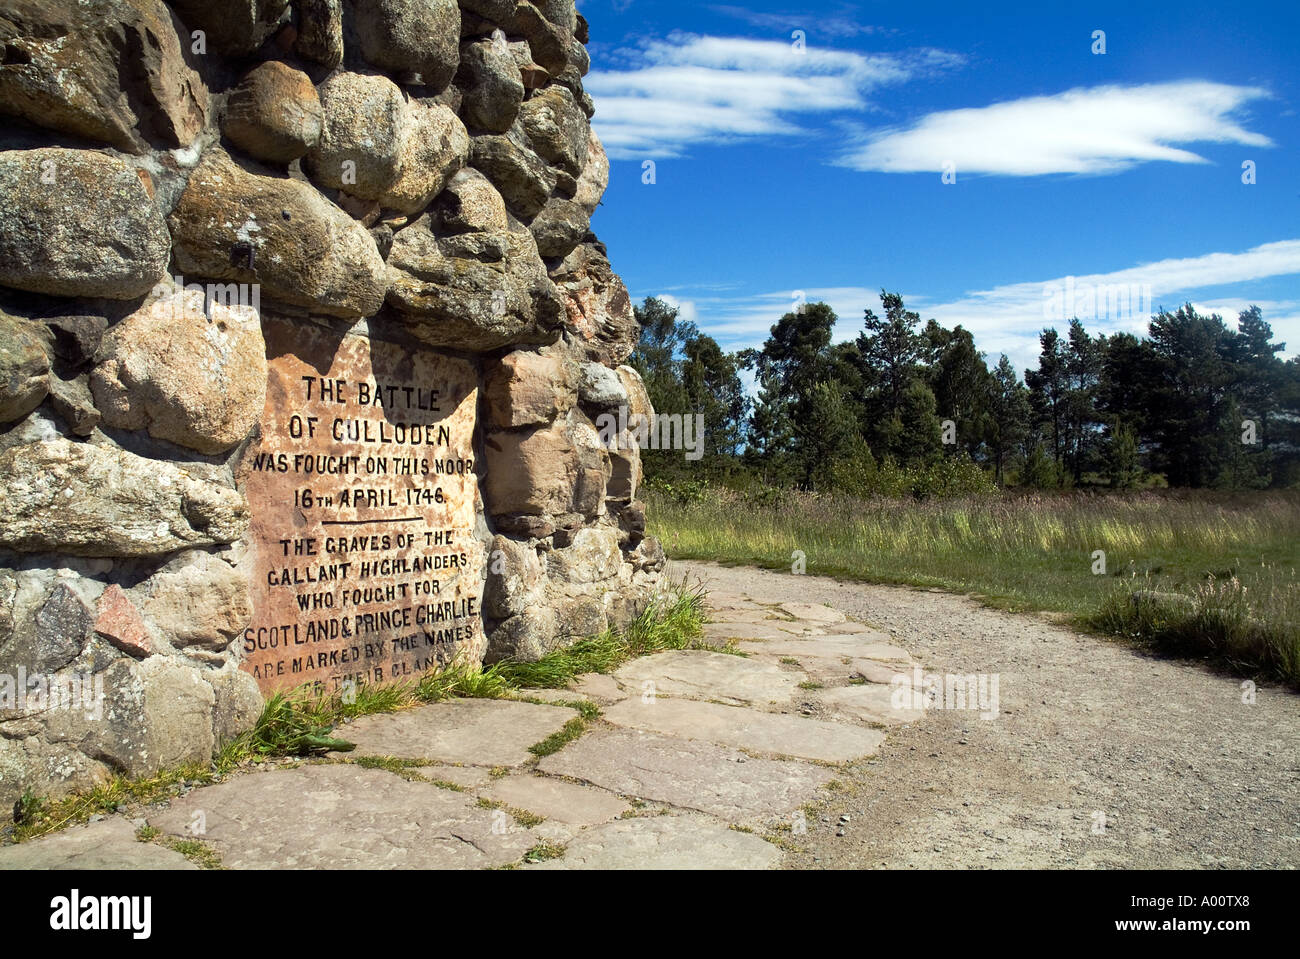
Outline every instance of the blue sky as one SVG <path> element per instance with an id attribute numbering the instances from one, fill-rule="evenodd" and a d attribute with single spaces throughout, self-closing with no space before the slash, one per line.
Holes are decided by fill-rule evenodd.
<path id="1" fill-rule="evenodd" d="M 781 3 L 716 4 L 653 0 L 578 0 L 591 25 L 592 72 L 585 81 L 596 102 L 595 126 L 611 155 L 611 183 L 593 223 L 635 299 L 662 295 L 729 349 L 761 345 L 770 326 L 802 296 L 831 303 L 840 317 L 837 338 L 853 338 L 882 287 L 900 293 L 923 317 L 968 327 L 992 363 L 1005 351 L 1021 370 L 1035 361 L 1038 330 L 1077 313 L 1091 331 L 1144 330 L 1149 311 L 1189 301 L 1229 318 L 1256 302 L 1291 356 L 1300 344 L 1300 3 L 1023 4 Z M 1105 53 L 1094 53 L 1097 30 L 1104 31 Z M 1254 184 L 1243 183 L 1246 162 L 1254 164 Z"/>

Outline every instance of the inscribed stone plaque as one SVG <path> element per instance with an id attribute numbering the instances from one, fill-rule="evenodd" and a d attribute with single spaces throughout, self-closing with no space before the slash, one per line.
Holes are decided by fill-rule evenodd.
<path id="1" fill-rule="evenodd" d="M 254 617 L 244 635 L 245 669 L 258 679 L 264 693 L 312 682 L 334 691 L 348 681 L 360 684 L 408 679 L 450 659 L 465 646 L 470 656 L 481 655 L 484 643 L 480 614 L 484 548 L 474 537 L 477 495 L 473 442 L 477 403 L 477 375 L 471 362 L 425 349 L 370 338 L 365 323 L 345 334 L 301 322 L 264 318 L 269 374 L 264 418 L 237 471 L 252 513 L 249 540 Z"/>

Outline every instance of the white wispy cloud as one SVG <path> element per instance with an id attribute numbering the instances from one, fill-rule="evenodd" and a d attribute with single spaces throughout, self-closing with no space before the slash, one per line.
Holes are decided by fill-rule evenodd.
<path id="1" fill-rule="evenodd" d="M 856 11 L 850 7 L 841 8 L 837 13 L 773 13 L 757 11 L 735 5 L 713 5 L 709 9 L 722 15 L 739 19 L 755 27 L 791 33 L 795 30 L 803 30 L 811 38 L 826 36 L 834 38 L 847 38 L 891 32 L 883 28 L 862 22 L 856 18 Z"/>
<path id="2" fill-rule="evenodd" d="M 597 101 L 596 129 L 613 159 L 675 158 L 695 144 L 728 142 L 757 137 L 787 137 L 804 133 L 799 116 L 867 110 L 869 93 L 878 88 L 957 66 L 964 61 L 959 55 L 930 49 L 898 54 L 867 54 L 810 46 L 798 51 L 791 42 L 674 33 L 665 40 L 651 40 L 636 48 L 616 51 L 608 58 L 615 66 L 592 72 L 583 83 Z"/>
<path id="3" fill-rule="evenodd" d="M 992 353 L 1005 352 L 1021 365 L 1037 355 L 1037 335 L 1045 325 L 1061 327 L 1076 313 L 1091 333 L 1145 332 L 1150 315 L 1136 310 L 1120 315 L 1109 315 L 1109 295 L 1113 292 L 1138 292 L 1134 300 L 1142 299 L 1142 291 L 1150 290 L 1150 310 L 1174 309 L 1188 299 L 1197 302 L 1196 291 L 1282 276 L 1300 275 L 1300 239 L 1267 243 L 1239 253 L 1218 252 L 1194 257 L 1165 259 L 1104 273 L 1085 274 L 1002 285 L 988 290 L 974 291 L 950 302 L 935 302 L 919 295 L 909 305 L 949 327 L 960 323 L 974 334 L 981 348 Z M 1057 317 L 1055 295 L 1069 283 L 1078 292 L 1098 294 L 1093 302 L 1076 295 L 1075 309 L 1067 309 L 1063 319 Z M 1287 330 L 1288 317 L 1276 317 L 1275 331 L 1281 337 L 1295 342 L 1300 330 Z M 1241 304 L 1236 311 L 1217 309 L 1231 326 L 1236 321 L 1236 313 L 1248 303 L 1233 298 L 1230 304 Z M 1265 319 L 1272 323 L 1275 319 L 1266 313 Z"/>
<path id="4" fill-rule="evenodd" d="M 1005 352 L 1020 371 L 1036 364 L 1039 332 L 1048 325 L 1063 329 L 1070 316 L 1077 314 L 1091 334 L 1127 332 L 1145 333 L 1150 315 L 1135 309 L 1112 316 L 1109 296 L 1113 291 L 1136 292 L 1135 302 L 1142 299 L 1141 290 L 1150 290 L 1150 310 L 1173 309 L 1189 299 L 1198 310 L 1222 315 L 1233 328 L 1238 314 L 1252 304 L 1259 305 L 1276 338 L 1287 343 L 1286 357 L 1300 353 L 1300 298 L 1255 299 L 1223 294 L 1197 297 L 1196 292 L 1283 276 L 1300 276 L 1300 238 L 1263 244 L 1238 253 L 1217 252 L 1194 257 L 1165 259 L 1107 272 L 1055 277 L 1001 285 L 946 301 L 925 295 L 924 291 L 901 291 L 909 309 L 919 312 L 923 322 L 932 317 L 948 328 L 961 324 L 972 333 L 979 348 L 994 361 Z M 782 290 L 740 297 L 708 295 L 690 296 L 680 289 L 670 301 L 728 349 L 762 346 L 771 326 L 797 303 L 797 290 Z M 879 286 L 809 287 L 801 291 L 808 302 L 827 302 L 840 318 L 835 333 L 837 342 L 854 338 L 862 328 L 863 311 L 869 307 L 880 313 Z M 1076 292 L 1076 307 L 1062 319 L 1054 317 L 1054 297 L 1068 286 Z M 1087 292 L 1097 294 L 1093 307 L 1088 307 Z"/>
<path id="5" fill-rule="evenodd" d="M 861 171 L 902 172 L 941 172 L 951 163 L 959 176 L 963 173 L 1026 176 L 1060 173 L 1087 174 L 1113 173 L 1150 161 L 1201 163 L 1205 158 L 1178 145 L 1211 142 L 1266 147 L 1273 145 L 1268 137 L 1244 128 L 1241 115 L 1244 105 L 1269 95 L 1263 88 L 1191 80 L 1147 85 L 1076 88 L 1055 95 L 1028 97 L 982 107 L 934 112 L 907 127 L 869 133 L 838 162 Z"/>

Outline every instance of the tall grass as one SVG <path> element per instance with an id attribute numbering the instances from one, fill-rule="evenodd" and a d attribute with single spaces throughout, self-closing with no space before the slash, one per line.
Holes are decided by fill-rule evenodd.
<path id="1" fill-rule="evenodd" d="M 944 500 L 857 499 L 838 495 L 765 492 L 757 497 L 719 488 L 689 501 L 650 490 L 647 495 L 651 528 L 674 558 L 716 560 L 790 570 L 802 554 L 807 572 L 875 582 L 929 586 L 978 595 L 991 604 L 1012 609 L 1053 611 L 1070 614 L 1081 624 L 1260 669 L 1300 684 L 1296 570 L 1300 563 L 1300 495 L 1292 492 L 1235 494 L 1169 492 L 1040 494 L 1007 494 Z M 1177 629 L 1139 622 L 1140 608 L 1126 598 L 1136 590 L 1181 594 L 1192 604 L 1161 613 L 1163 623 L 1179 622 Z M 1094 573 L 1096 551 L 1104 552 L 1105 574 Z"/>

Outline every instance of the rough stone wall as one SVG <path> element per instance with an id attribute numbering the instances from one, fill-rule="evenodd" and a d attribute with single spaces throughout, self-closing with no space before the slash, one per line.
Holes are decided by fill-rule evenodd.
<path id="1" fill-rule="evenodd" d="M 633 615 L 653 589 L 664 555 L 645 531 L 638 450 L 627 435 L 611 449 L 596 429 L 602 413 L 650 411 L 643 384 L 624 363 L 637 337 L 630 300 L 588 224 L 607 184 L 609 163 L 590 125 L 594 105 L 583 89 L 588 25 L 569 0 L 7 0 L 0 9 L 0 582 L 0 799 L 80 788 L 113 772 L 140 774 L 210 755 L 214 745 L 254 722 L 265 691 L 293 683 L 253 679 L 244 658 L 266 546 L 255 533 L 268 512 L 292 509 L 247 497 L 252 456 L 280 411 L 275 364 L 321 346 L 465 370 L 465 456 L 475 473 L 463 488 L 474 556 L 454 586 L 475 619 L 462 642 L 438 648 L 437 660 L 531 658 Z M 73 681 L 102 692 L 101 709 L 67 708 Z"/>

